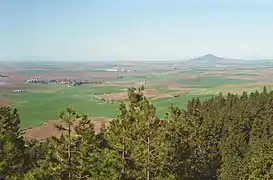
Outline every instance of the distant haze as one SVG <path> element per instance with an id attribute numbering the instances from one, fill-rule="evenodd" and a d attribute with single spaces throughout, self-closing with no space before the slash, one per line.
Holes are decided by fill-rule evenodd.
<path id="1" fill-rule="evenodd" d="M 18 60 L 22 61 L 31 60 L 53 60 L 74 61 L 79 60 L 98 61 L 121 60 L 185 60 L 198 57 L 210 53 L 226 58 L 250 59 L 273 58 L 273 10 L 273 1 L 263 0 L 190 0 L 76 0 L 0 0 L 0 60 Z"/>

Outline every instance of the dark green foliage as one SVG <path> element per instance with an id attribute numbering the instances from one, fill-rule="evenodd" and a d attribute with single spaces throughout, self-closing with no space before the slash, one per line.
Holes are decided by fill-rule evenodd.
<path id="1" fill-rule="evenodd" d="M 111 150 L 101 147 L 99 139 L 95 135 L 91 121 L 84 116 L 80 120 L 76 112 L 71 108 L 67 108 L 60 116 L 64 123 L 63 126 L 58 127 L 64 131 L 60 138 L 53 137 L 46 140 L 47 148 L 44 157 L 38 160 L 37 166 L 28 174 L 28 178 L 31 177 L 35 179 L 88 179 L 93 178 L 102 180 L 116 177 L 117 175 L 115 170 L 116 166 L 116 160 L 115 159 L 117 155 Z M 77 120 L 79 121 L 75 127 L 73 127 Z"/>
<path id="2" fill-rule="evenodd" d="M 167 178 L 168 174 L 164 172 L 165 159 L 167 151 L 167 144 L 164 131 L 164 121 L 159 120 L 156 116 L 155 108 L 143 95 L 140 88 L 137 92 L 135 88 L 129 89 L 129 104 L 122 103 L 120 107 L 120 115 L 111 122 L 105 137 L 109 141 L 109 145 L 121 156 L 119 156 L 121 168 L 121 179 L 158 179 Z"/>
<path id="3" fill-rule="evenodd" d="M 21 172 L 25 172 L 27 169 L 24 168 L 24 162 L 25 148 L 23 139 L 20 132 L 20 122 L 19 115 L 16 109 L 12 110 L 11 108 L 7 107 L 1 107 L 0 110 L 0 179 L 7 178 L 11 178 L 17 175 L 20 175 Z"/>
<path id="4" fill-rule="evenodd" d="M 164 119 L 157 118 L 156 109 L 142 93 L 144 86 L 138 89 L 132 88 L 128 90 L 129 103 L 120 103 L 119 114 L 110 124 L 107 128 L 103 127 L 100 133 L 95 134 L 92 122 L 85 116 L 80 116 L 73 108 L 68 108 L 60 114 L 63 124 L 57 127 L 64 133 L 59 137 L 52 137 L 43 141 L 23 140 L 20 130 L 20 119 L 17 111 L 7 107 L 0 107 L 0 179 L 52 180 L 57 179 L 131 180 L 158 180 L 165 179 L 190 180 L 197 179 L 208 180 L 219 179 L 224 180 L 251 179 L 273 179 L 273 92 L 268 92 L 266 86 L 262 92 L 257 91 L 249 94 L 245 91 L 241 96 L 228 93 L 225 97 L 223 93 L 202 102 L 199 98 L 192 99 L 184 110 L 172 106 Z"/>

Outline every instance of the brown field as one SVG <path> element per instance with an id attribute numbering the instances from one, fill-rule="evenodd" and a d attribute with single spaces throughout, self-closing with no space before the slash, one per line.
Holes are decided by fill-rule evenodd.
<path id="1" fill-rule="evenodd" d="M 115 92 L 117 93 L 104 94 L 100 95 L 100 97 L 105 99 L 108 100 L 115 100 L 115 101 L 128 99 L 128 93 L 126 92 Z M 142 93 L 148 98 L 160 98 L 173 97 L 169 94 L 165 94 L 157 92 L 157 90 L 155 89 L 145 89 Z"/>
<path id="2" fill-rule="evenodd" d="M 0 106 L 6 106 L 11 104 L 11 102 L 6 99 L 2 98 L 0 98 Z"/>
<path id="3" fill-rule="evenodd" d="M 26 130 L 24 134 L 24 137 L 27 139 L 34 139 L 39 140 L 47 138 L 53 136 L 60 136 L 63 132 L 56 127 L 56 125 L 62 125 L 64 124 L 60 123 L 60 120 L 51 120 L 44 123 L 43 124 L 43 125 L 29 129 Z M 110 118 L 98 117 L 96 118 L 91 118 L 91 120 L 94 126 L 94 129 L 95 133 L 99 133 L 101 129 L 101 128 L 104 124 L 106 128 L 109 124 Z M 77 124 L 78 119 L 75 124 L 73 126 L 74 128 Z"/>
<path id="4" fill-rule="evenodd" d="M 186 91 L 189 91 L 194 89 L 196 89 L 191 87 L 195 87 L 197 88 L 200 86 L 198 85 L 192 85 L 189 87 L 188 85 L 178 84 L 172 84 L 168 86 L 168 90 L 175 91 L 184 91 L 182 92 Z"/>
<path id="5" fill-rule="evenodd" d="M 253 80 L 261 82 L 265 82 L 273 80 L 271 78 L 273 75 L 273 69 L 271 68 L 269 69 L 260 69 L 254 70 L 256 69 L 250 70 L 239 70 L 233 69 L 219 70 L 219 69 L 214 71 L 204 72 L 203 75 L 212 76 L 221 76 L 228 79 L 232 79 L 249 80 Z M 241 75 L 234 75 L 239 73 L 248 74 L 255 74 L 255 76 L 247 75 L 239 76 Z"/>
<path id="6" fill-rule="evenodd" d="M 133 87 L 137 84 L 140 85 L 138 83 L 123 81 L 124 82 L 116 81 L 113 81 L 109 82 L 104 82 L 103 84 L 99 84 L 97 85 L 98 87 L 101 86 L 113 86 L 128 87 Z"/>

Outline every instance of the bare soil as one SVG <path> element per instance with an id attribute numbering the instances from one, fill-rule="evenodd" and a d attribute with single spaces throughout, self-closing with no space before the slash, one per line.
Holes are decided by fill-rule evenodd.
<path id="1" fill-rule="evenodd" d="M 100 84 L 96 86 L 113 86 L 128 87 L 134 87 L 137 83 L 130 82 L 124 81 L 112 81 L 110 82 L 104 82 L 103 85 L 100 85 Z M 138 86 L 140 85 L 139 83 Z"/>
<path id="2" fill-rule="evenodd" d="M 193 88 L 192 87 L 197 87 L 201 85 L 191 85 L 191 88 L 187 85 L 179 84 L 173 84 L 169 86 L 168 85 L 168 90 L 175 91 L 187 91 L 195 89 Z"/>
<path id="3" fill-rule="evenodd" d="M 56 125 L 62 125 L 64 124 L 60 123 L 60 120 L 51 120 L 44 123 L 40 126 L 29 129 L 26 130 L 24 136 L 27 139 L 33 139 L 40 140 L 45 139 L 52 136 L 60 136 L 63 132 L 56 127 Z M 95 133 L 99 133 L 100 131 L 102 126 L 105 125 L 106 128 L 108 126 L 111 119 L 109 118 L 99 117 L 95 117 L 97 118 L 91 118 L 91 120 L 94 125 L 94 129 Z M 76 121 L 77 122 L 73 125 L 74 127 L 77 125 L 78 121 Z"/>
<path id="4" fill-rule="evenodd" d="M 105 99 L 108 100 L 114 100 L 118 101 L 119 100 L 123 100 L 128 99 L 128 93 L 126 92 L 115 92 L 117 93 L 104 94 L 100 95 L 100 97 Z M 162 98 L 171 97 L 171 95 L 165 93 L 165 94 L 157 92 L 157 90 L 155 89 L 147 89 L 142 92 L 147 98 Z"/>
<path id="5" fill-rule="evenodd" d="M 11 104 L 10 101 L 9 101 L 6 99 L 0 97 L 0 106 L 6 106 Z"/>

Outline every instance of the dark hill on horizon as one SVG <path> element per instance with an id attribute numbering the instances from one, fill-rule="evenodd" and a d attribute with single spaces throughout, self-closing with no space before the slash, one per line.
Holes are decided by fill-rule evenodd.
<path id="1" fill-rule="evenodd" d="M 195 66 L 205 67 L 220 66 L 232 66 L 243 63 L 247 60 L 231 59 L 221 57 L 211 54 L 207 54 L 196 58 L 191 59 L 186 61 L 186 63 Z"/>
<path id="2" fill-rule="evenodd" d="M 263 60 L 264 59 L 256 60 L 239 59 L 225 58 L 221 57 L 211 54 L 207 54 L 202 56 L 188 60 L 185 61 L 187 64 L 195 66 L 207 67 L 222 66 L 238 66 L 243 65 L 260 66 L 273 66 L 272 61 L 271 59 Z"/>
<path id="3" fill-rule="evenodd" d="M 221 60 L 225 60 L 225 58 L 219 57 L 212 54 L 206 54 L 206 55 L 192 59 L 190 60 L 195 61 L 201 61 L 199 60 L 204 61 L 216 61 L 217 59 L 217 61 Z"/>

